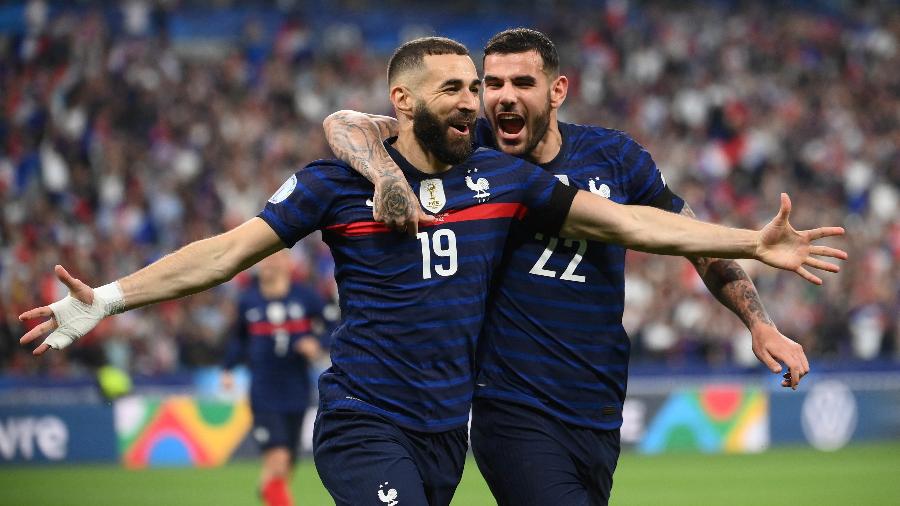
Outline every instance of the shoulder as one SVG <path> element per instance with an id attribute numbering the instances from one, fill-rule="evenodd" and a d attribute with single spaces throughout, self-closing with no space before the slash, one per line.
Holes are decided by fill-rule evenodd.
<path id="1" fill-rule="evenodd" d="M 317 298 L 317 293 L 305 284 L 299 281 L 293 281 L 291 285 L 291 293 L 294 297 L 304 299 L 313 299 Z"/>
<path id="2" fill-rule="evenodd" d="M 330 178 L 344 178 L 356 176 L 356 173 L 347 163 L 337 159 L 320 159 L 312 162 L 303 167 L 294 174 L 298 177 L 311 176 Z"/>
<path id="3" fill-rule="evenodd" d="M 255 304 L 261 296 L 259 286 L 258 279 L 254 275 L 245 287 L 243 287 L 239 293 L 238 299 L 239 305 L 243 307 Z"/>
<path id="4" fill-rule="evenodd" d="M 476 164 L 484 165 L 488 164 L 497 166 L 522 165 L 528 163 L 523 160 L 493 149 L 486 147 L 478 147 L 472 154 L 467 161 L 467 165 Z"/>
<path id="5" fill-rule="evenodd" d="M 611 143 L 615 146 L 621 146 L 630 142 L 635 142 L 626 132 L 619 130 L 591 125 L 586 125 L 574 124 L 559 122 L 559 128 L 571 138 L 582 141 L 588 141 L 594 143 L 599 141 Z"/>

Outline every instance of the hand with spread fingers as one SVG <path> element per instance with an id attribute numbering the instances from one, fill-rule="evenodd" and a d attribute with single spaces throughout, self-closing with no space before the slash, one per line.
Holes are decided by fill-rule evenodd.
<path id="1" fill-rule="evenodd" d="M 830 272 L 839 272 L 840 268 L 835 264 L 813 257 L 815 255 L 845 260 L 848 256 L 845 251 L 830 247 L 812 244 L 817 240 L 828 237 L 844 235 L 844 229 L 840 227 L 823 227 L 809 230 L 797 231 L 788 223 L 791 210 L 791 202 L 787 194 L 782 193 L 780 210 L 773 220 L 762 229 L 756 258 L 771 266 L 795 272 L 811 283 L 821 285 L 823 280 L 806 270 L 806 266 Z"/>
<path id="2" fill-rule="evenodd" d="M 26 333 L 20 340 L 21 345 L 28 344 L 49 333 L 46 339 L 33 351 L 33 355 L 41 355 L 51 348 L 57 350 L 67 347 L 94 328 L 104 317 L 121 312 L 124 307 L 121 290 L 116 282 L 94 289 L 72 276 L 61 265 L 56 265 L 54 271 L 58 278 L 69 290 L 69 294 L 64 298 L 49 305 L 29 310 L 19 316 L 20 321 L 38 318 L 49 318 Z"/>

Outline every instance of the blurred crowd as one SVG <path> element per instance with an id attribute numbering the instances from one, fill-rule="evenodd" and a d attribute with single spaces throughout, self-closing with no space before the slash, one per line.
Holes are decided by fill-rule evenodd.
<path id="1" fill-rule="evenodd" d="M 390 115 L 384 71 L 388 55 L 371 48 L 359 27 L 338 18 L 328 26 L 310 25 L 301 13 L 285 12 L 274 35 L 250 17 L 239 32 L 219 42 L 175 40 L 168 31 L 178 3 L 125 2 L 115 30 L 105 11 L 88 7 L 52 10 L 38 0 L 25 5 L 26 29 L 0 35 L 0 372 L 11 374 L 73 375 L 107 361 L 139 374 L 165 373 L 219 362 L 233 314 L 234 295 L 245 278 L 179 301 L 133 311 L 108 320 L 75 347 L 34 360 L 15 342 L 29 327 L 15 318 L 21 311 L 59 299 L 66 292 L 51 273 L 57 262 L 90 285 L 99 285 L 133 271 L 185 243 L 227 230 L 257 213 L 284 179 L 308 161 L 331 156 L 320 123 L 329 112 L 343 107 Z M 644 3 L 613 0 L 592 8 L 543 7 L 531 24 L 555 40 L 571 87 L 560 120 L 623 129 L 649 149 L 673 190 L 686 200 L 701 219 L 757 229 L 777 212 L 780 191 L 789 192 L 795 206 L 792 221 L 798 229 L 823 224 L 846 226 L 848 237 L 830 242 L 851 252 L 840 274 L 824 275 L 825 286 L 815 288 L 796 276 L 750 262 L 743 264 L 755 281 L 767 309 L 783 333 L 801 342 L 814 360 L 900 360 L 900 71 L 900 11 L 887 2 L 840 3 L 837 9 L 791 8 L 782 3 Z M 754 366 L 748 333 L 738 319 L 717 303 L 685 260 L 628 253 L 625 325 L 634 342 L 634 361 L 673 365 Z M 312 283 L 327 297 L 335 298 L 330 253 L 316 236 L 294 247 L 297 277 Z M 401 34 L 428 33 L 428 5 L 423 5 L 423 19 L 414 26 L 386 27 Z M 480 47 L 469 48 L 480 62 Z"/>

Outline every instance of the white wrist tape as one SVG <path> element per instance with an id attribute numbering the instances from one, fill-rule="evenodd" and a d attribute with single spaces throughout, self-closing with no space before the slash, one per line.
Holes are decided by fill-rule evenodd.
<path id="1" fill-rule="evenodd" d="M 48 307 L 52 310 L 58 326 L 46 339 L 44 343 L 57 350 L 67 347 L 94 328 L 104 317 L 120 313 L 124 310 L 124 300 L 122 292 L 117 282 L 113 282 L 93 290 L 93 303 L 89 305 L 80 301 L 69 294 L 63 299 L 53 303 Z"/>

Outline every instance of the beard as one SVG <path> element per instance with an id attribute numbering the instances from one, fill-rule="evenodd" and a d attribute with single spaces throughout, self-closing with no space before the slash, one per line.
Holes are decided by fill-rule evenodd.
<path id="1" fill-rule="evenodd" d="M 418 102 L 413 111 L 413 131 L 416 138 L 423 149 L 433 154 L 439 161 L 451 165 L 456 165 L 466 160 L 474 152 L 473 141 L 474 122 L 476 118 L 475 114 L 456 113 L 443 121 L 428 109 L 423 102 Z M 466 135 L 458 139 L 451 139 L 448 132 L 452 123 L 465 123 L 469 127 Z"/>
<path id="2" fill-rule="evenodd" d="M 541 142 L 549 127 L 550 121 L 550 114 L 551 110 L 549 98 L 549 94 L 546 108 L 538 114 L 535 115 L 531 121 L 528 130 L 528 134 L 524 148 L 522 152 L 524 156 L 530 159 L 532 153 L 537 145 Z"/>

